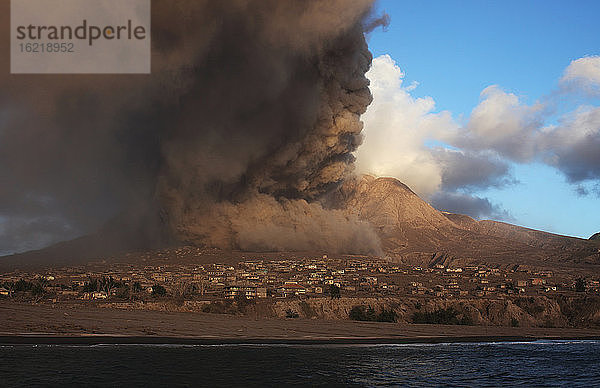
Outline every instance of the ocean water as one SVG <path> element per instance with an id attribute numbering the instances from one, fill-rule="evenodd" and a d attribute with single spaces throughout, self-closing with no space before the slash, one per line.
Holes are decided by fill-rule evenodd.
<path id="1" fill-rule="evenodd" d="M 425 386 L 600 386 L 600 341 L 539 341 L 523 343 L 466 343 L 410 345 L 97 345 L 89 346 L 57 345 L 0 345 L 0 387 L 62 386 L 127 386 L 146 387 L 199 386 Z"/>

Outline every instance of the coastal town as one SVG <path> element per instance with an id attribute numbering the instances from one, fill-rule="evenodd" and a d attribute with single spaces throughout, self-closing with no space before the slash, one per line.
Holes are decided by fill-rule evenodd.
<path id="1" fill-rule="evenodd" d="M 535 270 L 516 266 L 509 269 L 475 265 L 457 266 L 438 263 L 434 260 L 427 267 L 393 263 L 390 259 L 361 256 L 341 256 L 317 255 L 301 257 L 269 259 L 258 255 L 243 257 L 236 263 L 219 263 L 217 254 L 214 263 L 194 263 L 194 256 L 204 253 L 201 248 L 184 247 L 175 249 L 148 253 L 136 258 L 137 264 L 127 263 L 131 257 L 125 256 L 121 262 L 98 261 L 83 265 L 29 272 L 17 271 L 0 274 L 0 298 L 32 298 L 38 300 L 49 300 L 55 303 L 71 300 L 98 301 L 136 300 L 140 301 L 169 298 L 188 301 L 207 302 L 218 300 L 308 298 L 333 298 L 342 296 L 352 298 L 412 297 L 432 298 L 504 298 L 517 295 L 526 296 L 587 293 L 600 294 L 600 277 L 592 278 L 549 270 Z"/>

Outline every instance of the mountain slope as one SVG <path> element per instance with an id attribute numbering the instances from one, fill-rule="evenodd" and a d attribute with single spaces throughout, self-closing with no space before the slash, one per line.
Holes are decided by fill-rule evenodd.
<path id="1" fill-rule="evenodd" d="M 341 188 L 345 208 L 357 213 L 361 219 L 369 221 L 376 229 L 382 240 L 385 250 L 392 255 L 417 263 L 425 263 L 432 258 L 441 256 L 462 262 L 483 262 L 506 266 L 518 264 L 545 265 L 564 263 L 581 264 L 600 264 L 598 246 L 586 240 L 552 234 L 495 221 L 477 221 L 467 216 L 440 212 L 421 199 L 405 185 L 393 178 L 375 178 L 371 176 L 364 176 L 353 181 L 348 182 Z"/>
<path id="2" fill-rule="evenodd" d="M 363 176 L 362 178 L 346 183 L 343 188 L 346 200 L 343 206 L 350 211 L 357 213 L 361 219 L 366 220 L 374 226 L 382 241 L 386 251 L 390 251 L 409 248 L 413 250 L 427 250 L 433 245 L 443 245 L 444 241 L 453 236 L 456 225 L 438 211 L 422 200 L 404 184 L 394 178 L 375 178 L 371 176 Z"/>

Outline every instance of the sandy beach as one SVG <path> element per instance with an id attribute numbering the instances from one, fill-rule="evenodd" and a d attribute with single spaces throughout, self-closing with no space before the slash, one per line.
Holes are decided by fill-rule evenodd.
<path id="1" fill-rule="evenodd" d="M 430 325 L 294 319 L 266 319 L 256 320 L 238 316 L 213 314 L 131 310 L 100 309 L 89 306 L 70 306 L 0 303 L 0 315 L 4 319 L 0 332 L 0 343 L 41 343 L 74 344 L 126 343 L 187 344 L 212 344 L 267 343 L 304 344 L 337 343 L 341 344 L 475 342 L 519 341 L 570 339 L 600 339 L 600 330 L 580 328 L 522 328 L 487 326 L 460 326 Z"/>

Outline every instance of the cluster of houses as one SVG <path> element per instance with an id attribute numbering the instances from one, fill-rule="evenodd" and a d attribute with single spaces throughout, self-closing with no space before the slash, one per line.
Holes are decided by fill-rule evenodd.
<path id="1" fill-rule="evenodd" d="M 508 270 L 483 266 L 448 267 L 438 264 L 428 267 L 401 265 L 380 258 L 347 256 L 331 258 L 325 256 L 270 260 L 262 258 L 246 259 L 236 264 L 172 264 L 166 260 L 160 265 L 107 264 L 99 263 L 78 267 L 70 267 L 43 273 L 26 273 L 16 272 L 0 275 L 0 296 L 10 296 L 13 292 L 8 285 L 13 284 L 22 279 L 30 281 L 40 280 L 48 293 L 64 299 L 102 300 L 118 297 L 124 288 L 149 297 L 161 288 L 166 296 L 182 296 L 188 299 L 234 299 L 242 297 L 248 299 L 306 297 L 317 297 L 327 295 L 333 285 L 345 296 L 414 296 L 455 297 L 501 297 L 512 294 L 529 294 L 573 292 L 575 277 L 563 274 L 557 275 L 550 271 Z M 600 281 L 587 279 L 587 291 L 600 293 Z"/>

